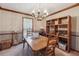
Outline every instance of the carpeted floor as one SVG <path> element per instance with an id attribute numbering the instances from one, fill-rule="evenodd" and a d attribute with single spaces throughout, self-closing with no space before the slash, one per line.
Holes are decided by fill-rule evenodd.
<path id="1" fill-rule="evenodd" d="M 24 49 L 23 48 L 23 44 L 19 44 L 19 45 L 11 47 L 11 48 L 4 50 L 0 51 L 0 56 L 33 56 L 31 48 L 27 46 L 27 43 Z M 55 52 L 56 54 L 54 55 L 59 56 L 79 56 L 79 53 L 74 51 L 72 51 L 69 53 L 63 51 L 57 48 L 56 48 Z"/>

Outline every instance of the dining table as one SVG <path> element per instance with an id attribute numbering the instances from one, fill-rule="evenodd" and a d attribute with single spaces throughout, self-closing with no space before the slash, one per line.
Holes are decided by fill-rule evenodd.
<path id="1" fill-rule="evenodd" d="M 36 51 L 37 52 L 46 47 L 47 47 L 48 39 L 47 37 L 43 36 L 40 35 L 39 37 L 35 37 L 31 36 L 25 37 L 24 38 L 27 43 L 27 45 L 32 49 L 33 55 Z"/>

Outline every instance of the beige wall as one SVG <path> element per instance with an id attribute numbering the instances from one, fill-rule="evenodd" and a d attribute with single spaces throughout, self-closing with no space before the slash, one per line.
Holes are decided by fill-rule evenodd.
<path id="1" fill-rule="evenodd" d="M 76 34 L 79 35 L 79 6 L 77 7 L 75 7 L 71 9 L 61 12 L 51 16 L 47 17 L 46 20 L 48 20 L 60 17 L 70 15 L 72 18 L 71 22 L 72 20 L 72 34 Z M 74 37 L 76 38 L 72 38 L 72 48 L 78 50 L 79 52 L 79 37 Z M 47 26 L 43 27 L 46 28 L 46 27 Z M 46 24 L 46 23 L 45 22 L 45 24 Z"/>
<path id="2" fill-rule="evenodd" d="M 22 31 L 22 17 L 28 17 L 30 16 L 20 14 L 7 11 L 1 10 L 0 11 L 0 31 Z"/>
<path id="3" fill-rule="evenodd" d="M 34 20 L 34 31 L 39 31 L 40 29 L 45 27 L 45 23 L 43 22 L 46 20 L 38 21 L 35 19 Z"/>

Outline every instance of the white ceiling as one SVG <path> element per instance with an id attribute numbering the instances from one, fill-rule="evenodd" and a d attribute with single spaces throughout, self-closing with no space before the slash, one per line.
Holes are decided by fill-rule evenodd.
<path id="1" fill-rule="evenodd" d="M 40 9 L 42 13 L 43 10 L 47 10 L 49 14 L 62 9 L 67 7 L 73 5 L 73 3 L 0 3 L 0 6 L 4 8 L 11 9 L 17 11 L 23 12 L 26 13 L 30 13 L 31 14 L 34 8 L 37 12 L 38 9 Z"/>

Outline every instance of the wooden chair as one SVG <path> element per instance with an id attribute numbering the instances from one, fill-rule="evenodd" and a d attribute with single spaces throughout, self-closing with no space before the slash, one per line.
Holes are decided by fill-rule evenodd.
<path id="1" fill-rule="evenodd" d="M 54 56 L 55 54 L 55 49 L 57 42 L 57 38 L 55 37 L 53 38 L 49 38 L 48 42 L 47 47 L 41 50 L 41 54 L 47 56 Z"/>
<path id="2" fill-rule="evenodd" d="M 49 39 L 48 41 L 48 45 L 47 46 L 45 55 L 51 56 L 56 54 L 55 53 L 56 41 L 55 39 Z"/>

